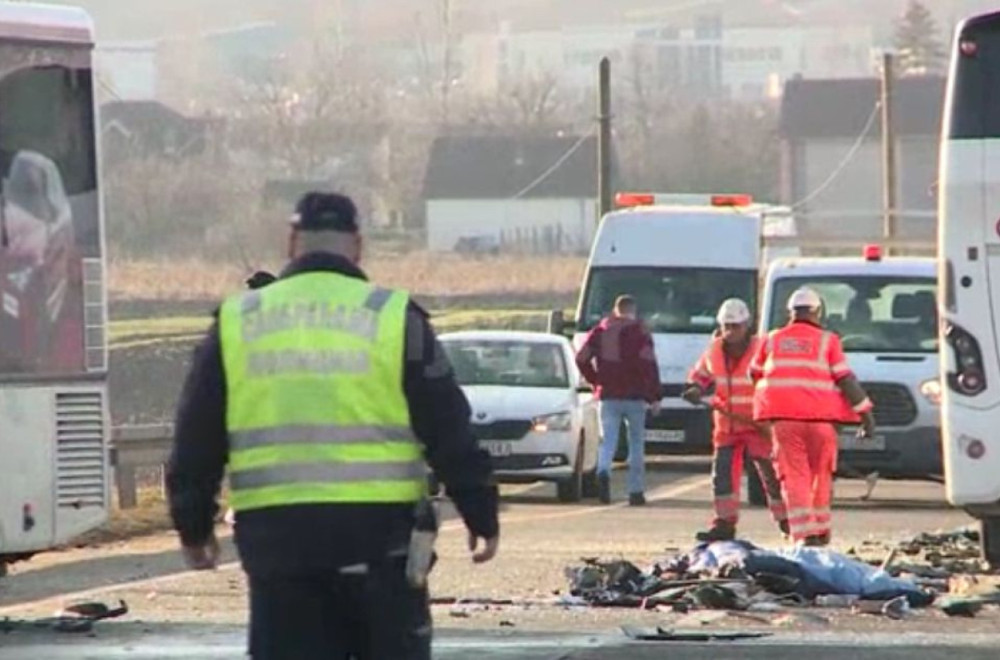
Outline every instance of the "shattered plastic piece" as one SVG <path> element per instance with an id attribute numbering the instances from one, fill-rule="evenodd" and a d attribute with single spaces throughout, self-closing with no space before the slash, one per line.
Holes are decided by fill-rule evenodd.
<path id="1" fill-rule="evenodd" d="M 666 629 L 662 627 L 652 628 L 641 628 L 630 626 L 622 626 L 622 631 L 631 639 L 641 641 L 681 641 L 685 642 L 696 641 L 728 641 L 746 639 L 763 638 L 771 635 L 771 633 L 742 631 L 726 632 L 680 631 L 672 629 Z"/>
<path id="2" fill-rule="evenodd" d="M 127 614 L 129 610 L 127 605 L 124 600 L 120 600 L 118 608 L 112 609 L 103 603 L 97 602 L 87 602 L 75 604 L 68 606 L 60 613 L 56 616 L 66 617 L 70 617 L 74 616 L 95 621 L 111 618 L 116 618 Z"/>
<path id="3" fill-rule="evenodd" d="M 871 600 L 859 600 L 853 606 L 852 611 L 856 613 L 878 615 L 885 616 L 892 619 L 899 620 L 904 618 L 910 612 L 909 603 L 905 597 L 900 597 L 894 599 L 885 601 Z"/>
<path id="4" fill-rule="evenodd" d="M 956 616 L 972 618 L 981 611 L 984 604 L 981 600 L 973 598 L 969 599 L 949 598 L 940 601 L 938 605 L 943 612 L 949 616 Z"/>
<path id="5" fill-rule="evenodd" d="M 859 596 L 851 594 L 829 594 L 815 597 L 815 605 L 819 607 L 836 608 L 849 608 L 859 600 Z"/>

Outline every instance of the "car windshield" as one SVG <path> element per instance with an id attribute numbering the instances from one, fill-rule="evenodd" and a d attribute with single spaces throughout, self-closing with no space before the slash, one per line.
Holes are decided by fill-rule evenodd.
<path id="1" fill-rule="evenodd" d="M 892 276 L 879 277 L 846 275 L 814 278 L 804 277 L 788 277 L 775 280 L 769 326 L 772 329 L 786 323 L 788 316 L 785 306 L 790 295 L 800 286 L 809 286 L 819 294 L 824 304 L 823 325 L 841 335 L 844 350 L 856 352 L 908 352 L 933 353 L 938 351 L 936 291 L 936 278 Z"/>
<path id="2" fill-rule="evenodd" d="M 628 294 L 636 300 L 639 314 L 653 333 L 704 334 L 713 332 L 718 308 L 725 299 L 735 297 L 742 299 L 753 309 L 756 301 L 757 273 L 751 270 L 704 268 L 678 268 L 615 267 L 592 269 L 588 281 L 579 330 L 589 330 L 611 312 L 615 300 L 619 295 Z"/>
<path id="3" fill-rule="evenodd" d="M 444 349 L 453 366 L 459 385 L 483 385 L 552 388 L 568 388 L 569 382 L 567 366 L 561 345 L 549 342 L 527 342 L 506 340 L 458 339 L 442 341 Z"/>

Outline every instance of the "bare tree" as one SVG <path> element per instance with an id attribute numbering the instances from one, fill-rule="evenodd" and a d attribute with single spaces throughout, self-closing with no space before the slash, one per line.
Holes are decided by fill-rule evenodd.
<path id="1" fill-rule="evenodd" d="M 291 177 L 312 178 L 325 175 L 347 160 L 357 157 L 357 148 L 378 138 L 385 120 L 386 103 L 383 84 L 375 68 L 356 50 L 333 48 L 316 42 L 304 62 L 285 60 L 263 70 L 249 80 L 239 81 L 234 91 L 240 143 L 268 161 L 275 172 Z"/>

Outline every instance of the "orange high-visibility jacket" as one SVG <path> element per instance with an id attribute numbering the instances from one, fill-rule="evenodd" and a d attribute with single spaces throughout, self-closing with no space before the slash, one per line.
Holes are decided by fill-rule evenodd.
<path id="1" fill-rule="evenodd" d="M 749 373 L 755 384 L 753 399 L 753 416 L 756 421 L 777 420 L 821 421 L 839 423 L 858 423 L 860 413 L 872 410 L 872 402 L 867 399 L 853 408 L 836 384 L 842 379 L 853 375 L 847 363 L 839 337 L 835 334 L 807 321 L 794 321 L 785 327 L 772 331 L 760 345 L 750 365 Z"/>
<path id="2" fill-rule="evenodd" d="M 749 364 L 758 351 L 761 341 L 757 336 L 753 336 L 745 353 L 735 362 L 727 358 L 721 336 L 714 338 L 688 375 L 688 381 L 697 385 L 704 391 L 715 385 L 714 406 L 733 414 L 750 419 L 753 412 L 753 400 L 754 386 L 749 374 Z M 713 413 L 714 436 L 737 434 L 754 431 L 754 427 L 748 423 L 733 420 L 717 411 Z"/>

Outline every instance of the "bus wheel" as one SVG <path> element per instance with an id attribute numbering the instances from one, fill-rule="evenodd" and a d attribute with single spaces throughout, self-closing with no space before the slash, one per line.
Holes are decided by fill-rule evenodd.
<path id="1" fill-rule="evenodd" d="M 982 556 L 984 560 L 988 562 L 991 568 L 995 569 L 1000 568 L 1000 516 L 985 516 L 980 521 L 980 540 Z"/>

